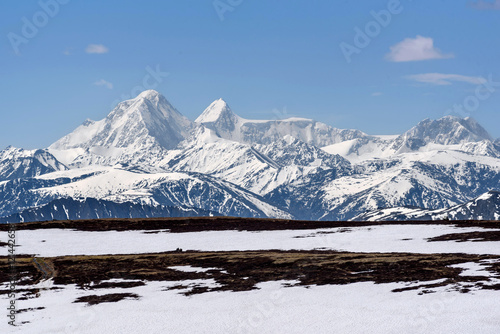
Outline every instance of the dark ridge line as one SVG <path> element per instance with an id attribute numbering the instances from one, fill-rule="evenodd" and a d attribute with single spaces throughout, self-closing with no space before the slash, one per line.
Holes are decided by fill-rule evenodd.
<path id="1" fill-rule="evenodd" d="M 454 225 L 458 227 L 469 227 L 500 228 L 500 221 L 457 220 L 401 221 L 378 221 L 374 222 L 362 221 L 316 221 L 261 218 L 221 217 L 170 217 L 168 218 L 124 218 L 70 220 L 35 222 L 7 224 L 0 224 L 0 231 L 8 231 L 12 226 L 16 230 L 63 229 L 71 229 L 81 231 L 120 231 L 135 230 L 156 231 L 167 230 L 172 233 L 231 230 L 244 231 L 297 230 L 345 227 L 358 227 L 388 225 Z"/>

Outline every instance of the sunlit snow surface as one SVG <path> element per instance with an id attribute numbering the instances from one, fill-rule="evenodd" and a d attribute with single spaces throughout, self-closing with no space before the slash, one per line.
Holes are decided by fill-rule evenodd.
<path id="1" fill-rule="evenodd" d="M 500 242 L 456 242 L 452 241 L 428 242 L 429 238 L 451 233 L 462 233 L 487 230 L 477 227 L 467 227 L 461 228 L 451 225 L 376 225 L 364 227 L 334 228 L 312 230 L 246 231 L 216 231 L 173 233 L 166 231 L 155 233 L 147 233 L 147 231 L 122 231 L 90 232 L 58 229 L 26 230 L 17 231 L 16 237 L 19 245 L 16 249 L 17 254 L 29 254 L 40 256 L 119 254 L 132 254 L 156 252 L 173 251 L 179 248 L 186 250 L 223 251 L 280 249 L 285 250 L 302 250 L 323 249 L 354 252 L 394 252 L 439 253 L 500 254 Z M 1 248 L 1 255 L 7 255 L 7 249 Z"/>
<path id="2" fill-rule="evenodd" d="M 311 286 L 283 286 L 291 281 L 274 281 L 258 284 L 256 290 L 240 292 L 211 292 L 186 296 L 181 293 L 185 290 L 167 290 L 180 283 L 185 286 L 213 286 L 217 284 L 213 279 L 168 282 L 147 282 L 144 286 L 86 291 L 69 284 L 58 290 L 49 290 L 55 285 L 49 280 L 37 284 L 42 289 L 39 297 L 18 301 L 18 309 L 36 309 L 18 314 L 16 321 L 24 324 L 15 328 L 7 325 L 7 320 L 0 323 L 0 333 L 240 333 L 472 333 L 498 333 L 500 329 L 498 311 L 500 291 L 490 290 L 475 290 L 462 294 L 447 287 L 434 288 L 435 293 L 419 294 L 420 289 L 394 293 L 394 289 L 422 284 L 423 282 L 376 284 L 370 282 L 341 285 Z M 445 234 L 486 230 L 479 227 L 458 228 L 452 225 L 383 225 L 363 227 L 250 232 L 246 231 L 217 231 L 180 233 L 135 231 L 115 232 L 87 232 L 55 229 L 30 231 L 24 230 L 17 231 L 17 254 L 34 254 L 41 256 L 143 253 L 169 251 L 179 248 L 212 251 L 274 249 L 330 249 L 357 252 L 391 252 L 500 254 L 500 242 L 428 242 L 427 238 Z M 140 299 L 125 299 L 115 303 L 103 303 L 92 306 L 73 302 L 79 297 L 91 294 L 125 293 L 136 293 Z M 464 263 L 453 266 L 465 269 L 461 275 L 490 277 L 494 283 L 500 283 L 480 263 Z M 184 266 L 170 267 L 187 273 L 218 269 Z M 7 295 L 1 295 L 0 300 L 1 305 L 8 305 Z"/>
<path id="3" fill-rule="evenodd" d="M 381 284 L 365 283 L 304 287 L 282 287 L 283 282 L 270 282 L 259 284 L 259 290 L 240 292 L 213 292 L 185 297 L 174 290 L 163 291 L 173 283 L 161 282 L 151 282 L 146 285 L 132 289 L 113 289 L 113 292 L 134 292 L 142 297 L 138 300 L 123 300 L 117 303 L 106 303 L 90 306 L 72 302 L 87 292 L 71 287 L 61 290 L 43 290 L 40 298 L 20 302 L 22 308 L 46 307 L 44 309 L 18 315 L 19 321 L 30 321 L 19 328 L 8 328 L 5 321 L 0 324 L 0 330 L 16 333 L 161 333 L 342 333 L 498 333 L 500 322 L 498 315 L 499 292 L 483 291 L 465 294 L 441 290 L 437 293 L 420 295 L 413 291 L 394 293 L 390 291 L 407 285 L 400 283 Z"/>

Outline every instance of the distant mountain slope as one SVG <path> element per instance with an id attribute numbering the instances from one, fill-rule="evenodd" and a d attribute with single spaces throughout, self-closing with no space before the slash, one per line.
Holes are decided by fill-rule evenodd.
<path id="1" fill-rule="evenodd" d="M 190 138 L 181 144 L 179 149 L 170 152 L 160 166 L 166 165 L 166 169 L 175 171 L 204 173 L 233 183 L 257 194 L 264 195 L 281 185 L 289 183 L 319 169 L 338 169 L 345 173 L 349 173 L 351 166 L 349 162 L 342 157 L 329 154 L 314 146 L 300 141 L 290 136 L 286 136 L 269 145 L 250 145 L 221 138 L 212 130 L 202 127 Z"/>
<path id="2" fill-rule="evenodd" d="M 45 150 L 27 150 L 11 147 L 9 147 L 4 150 L 0 151 L 0 181 L 34 177 L 37 176 L 57 171 L 67 170 L 68 168 L 57 160 L 55 157 Z"/>
<path id="3" fill-rule="evenodd" d="M 15 214 L 30 208 L 43 206 L 57 199 L 64 198 L 91 198 L 119 203 L 129 202 L 153 206 L 193 207 L 229 216 L 291 218 L 291 215 L 269 204 L 261 197 L 231 183 L 198 173 L 142 173 L 109 167 L 88 168 L 48 174 L 41 177 L 11 181 L 0 183 L 0 217 Z"/>
<path id="4" fill-rule="evenodd" d="M 99 200 L 91 198 L 82 199 L 60 198 L 40 207 L 31 208 L 4 218 L 0 218 L 0 223 L 12 223 L 57 220 L 69 220 L 92 219 L 117 218 L 132 218 L 137 217 L 146 218 L 169 217 L 181 217 L 212 216 L 220 214 L 195 208 L 162 206 L 152 206 L 127 202 L 119 203 L 103 200 Z"/>
<path id="5" fill-rule="evenodd" d="M 377 160 L 354 166 L 354 172 L 350 175 L 339 175 L 329 170 L 309 175 L 304 178 L 279 187 L 264 196 L 269 202 L 287 210 L 299 219 L 342 220 L 348 220 L 362 213 L 384 207 L 414 206 L 435 209 L 446 208 L 469 200 L 491 189 L 496 189 L 500 183 L 500 160 L 486 157 L 473 157 L 468 154 L 460 152 L 435 151 L 408 155 L 390 160 Z"/>
<path id="6" fill-rule="evenodd" d="M 353 218 L 352 220 L 365 221 L 385 221 L 428 220 L 439 220 L 443 219 L 458 220 L 500 220 L 500 191 L 489 191 L 474 199 L 465 203 L 453 206 L 447 209 L 429 210 L 419 208 L 401 207 L 382 209 L 364 213 Z"/>

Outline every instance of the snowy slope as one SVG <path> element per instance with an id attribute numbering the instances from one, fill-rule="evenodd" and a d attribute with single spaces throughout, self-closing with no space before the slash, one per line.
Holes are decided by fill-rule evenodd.
<path id="1" fill-rule="evenodd" d="M 348 173 L 351 167 L 349 162 L 341 157 L 329 154 L 316 147 L 300 141 L 290 136 L 286 136 L 269 145 L 250 145 L 221 138 L 212 130 L 200 127 L 189 139 L 182 143 L 178 150 L 171 151 L 159 165 L 171 170 L 204 173 L 231 182 L 255 193 L 263 195 L 273 190 L 277 187 L 292 182 L 318 170 L 333 169 Z"/>
<path id="2" fill-rule="evenodd" d="M 267 203 L 264 199 L 233 184 L 201 174 L 189 173 L 140 173 L 112 167 L 87 167 L 64 172 L 57 172 L 30 179 L 16 180 L 0 183 L 0 217 L 8 216 L 27 209 L 45 205 L 57 199 L 64 198 L 82 199 L 91 198 L 119 203 L 129 202 L 140 204 L 156 206 L 160 205 L 169 206 L 197 208 L 229 216 L 290 218 L 289 214 Z"/>
<path id="3" fill-rule="evenodd" d="M 322 147 L 325 152 L 332 154 L 337 154 L 347 159 L 353 163 L 358 163 L 374 159 L 385 159 L 390 158 L 396 155 L 396 150 L 391 146 L 397 136 L 391 136 L 388 138 L 382 138 L 375 136 L 367 136 L 362 138 L 357 138 L 336 143 Z"/>

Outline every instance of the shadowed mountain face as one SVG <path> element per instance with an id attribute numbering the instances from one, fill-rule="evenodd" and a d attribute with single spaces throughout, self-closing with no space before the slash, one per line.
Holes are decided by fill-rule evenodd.
<path id="1" fill-rule="evenodd" d="M 28 151 L 10 148 L 0 152 L 0 216 L 19 221 L 61 218 L 117 217 L 182 216 L 184 211 L 197 215 L 205 213 L 246 217 L 297 218 L 311 220 L 345 220 L 363 216 L 367 219 L 392 214 L 388 211 L 380 212 L 380 208 L 419 207 L 427 218 L 437 210 L 455 208 L 500 187 L 500 145 L 473 119 L 447 116 L 437 120 L 425 120 L 401 135 L 389 136 L 372 136 L 357 130 L 338 129 L 309 119 L 293 118 L 278 120 L 250 120 L 239 117 L 222 98 L 215 101 L 193 122 L 184 117 L 158 92 L 149 90 L 132 99 L 120 103 L 101 121 L 88 121 L 44 150 Z M 466 218 L 495 217 L 499 210 L 497 205 L 480 205 L 474 210 L 463 209 L 450 217 Z M 403 219 L 412 219 L 406 215 L 398 215 Z M 59 201 L 65 201 L 63 211 Z M 489 214 L 483 210 L 494 210 Z"/>
<path id="2" fill-rule="evenodd" d="M 496 191 L 490 191 L 474 199 L 465 203 L 453 206 L 445 209 L 429 210 L 418 208 L 401 207 L 382 209 L 362 214 L 352 220 L 383 221 L 406 220 L 441 220 L 445 219 L 454 220 L 500 220 L 500 192 Z"/>
<path id="3" fill-rule="evenodd" d="M 125 218 L 142 217 L 146 218 L 169 217 L 182 217 L 213 216 L 219 214 L 205 210 L 181 207 L 157 206 L 152 206 L 140 204 L 136 204 L 129 202 L 119 203 L 103 200 L 91 199 L 93 198 L 79 199 L 64 198 L 57 199 L 45 205 L 25 210 L 2 219 L 4 223 L 12 223 L 57 220 L 103 219 L 110 218 Z"/>

